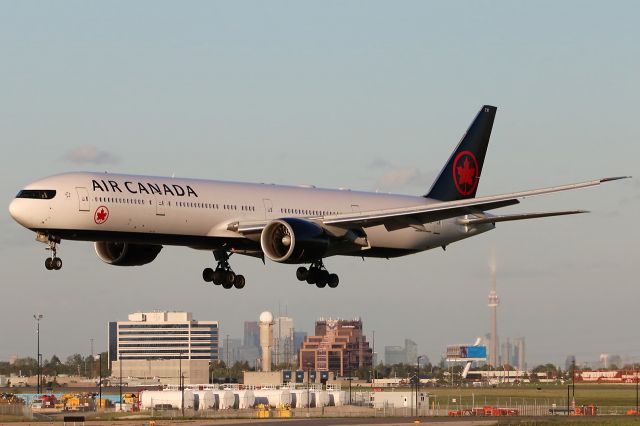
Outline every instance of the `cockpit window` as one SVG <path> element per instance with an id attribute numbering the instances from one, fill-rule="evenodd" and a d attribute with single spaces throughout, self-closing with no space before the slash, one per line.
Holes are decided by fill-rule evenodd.
<path id="1" fill-rule="evenodd" d="M 16 198 L 21 198 L 42 199 L 50 199 L 54 198 L 56 194 L 56 190 L 25 190 L 21 190 L 17 195 Z"/>

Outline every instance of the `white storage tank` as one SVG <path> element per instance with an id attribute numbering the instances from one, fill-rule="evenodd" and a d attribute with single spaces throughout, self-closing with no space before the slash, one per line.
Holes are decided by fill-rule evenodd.
<path id="1" fill-rule="evenodd" d="M 309 395 L 306 389 L 293 389 L 290 391 L 291 397 L 291 402 L 292 408 L 304 408 L 308 407 Z"/>
<path id="2" fill-rule="evenodd" d="M 311 405 L 313 407 L 324 407 L 328 405 L 328 395 L 326 391 L 322 390 L 312 390 L 311 393 L 311 400 L 312 398 Z"/>
<path id="3" fill-rule="evenodd" d="M 197 407 L 196 409 L 200 411 L 208 410 L 217 408 L 216 404 L 217 398 L 215 398 L 213 392 L 209 390 L 195 390 L 194 393 L 195 404 Z"/>
<path id="4" fill-rule="evenodd" d="M 327 391 L 328 395 L 328 406 L 337 406 L 348 405 L 348 396 L 346 391 L 336 390 Z"/>
<path id="5" fill-rule="evenodd" d="M 232 391 L 228 390 L 213 390 L 212 393 L 217 396 L 218 400 L 218 409 L 223 410 L 230 409 L 234 408 L 235 397 Z"/>
<path id="6" fill-rule="evenodd" d="M 254 408 L 255 402 L 255 396 L 253 390 L 233 390 L 235 400 L 234 407 L 240 409 Z"/>
<path id="7" fill-rule="evenodd" d="M 253 391 L 255 396 L 255 404 L 263 404 L 268 405 L 272 407 L 276 407 L 286 405 L 291 406 L 291 394 L 289 389 L 257 389 Z"/>
<path id="8" fill-rule="evenodd" d="M 171 408 L 182 409 L 182 405 L 183 391 L 184 393 L 184 408 L 190 409 L 194 408 L 194 404 L 195 398 L 192 390 L 185 389 L 184 391 L 169 390 L 161 391 L 144 391 L 140 393 L 140 401 L 142 409 L 151 409 L 160 405 L 166 407 L 170 406 Z"/>

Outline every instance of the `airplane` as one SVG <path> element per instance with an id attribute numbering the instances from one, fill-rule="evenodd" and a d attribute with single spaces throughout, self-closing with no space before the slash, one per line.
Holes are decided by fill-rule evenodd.
<path id="1" fill-rule="evenodd" d="M 311 186 L 291 186 L 105 173 L 75 172 L 59 174 L 30 183 L 19 192 L 9 207 L 11 216 L 21 225 L 36 233 L 36 240 L 46 244 L 51 254 L 45 261 L 46 270 L 60 270 L 63 261 L 57 256 L 58 244 L 63 240 L 92 241 L 99 260 L 115 266 L 137 266 L 152 263 L 164 245 L 188 246 L 195 249 L 212 251 L 217 264 L 215 269 L 208 267 L 202 271 L 203 280 L 228 289 L 245 287 L 245 278 L 232 270 L 228 260 L 232 254 L 242 254 L 281 263 L 302 265 L 295 270 L 297 279 L 321 287 L 338 287 L 339 277 L 325 268 L 324 259 L 335 255 L 363 257 L 390 258 L 408 255 L 439 247 L 445 249 L 450 244 L 494 229 L 498 222 L 587 213 L 583 210 L 575 210 L 495 215 L 488 211 L 517 204 L 528 197 L 594 186 L 630 176 L 605 178 L 565 185 L 480 197 L 476 194 L 497 108 L 489 105 L 483 105 L 428 192 L 421 196 L 399 195 L 338 189 L 322 189 Z"/>

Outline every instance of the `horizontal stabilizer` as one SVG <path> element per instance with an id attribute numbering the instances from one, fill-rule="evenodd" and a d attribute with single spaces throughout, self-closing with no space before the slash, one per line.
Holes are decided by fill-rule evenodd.
<path id="1" fill-rule="evenodd" d="M 539 213 L 517 214 L 510 215 L 490 216 L 485 217 L 460 219 L 459 224 L 468 225 L 492 223 L 510 221 L 538 218 L 556 216 L 588 213 L 588 211 L 582 210 L 574 210 L 570 211 L 545 212 Z"/>

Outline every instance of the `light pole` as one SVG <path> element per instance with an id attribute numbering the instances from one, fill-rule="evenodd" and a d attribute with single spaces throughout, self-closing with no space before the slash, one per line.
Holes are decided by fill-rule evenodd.
<path id="1" fill-rule="evenodd" d="M 182 415 L 184 418 L 184 388 L 183 384 L 182 365 L 182 356 L 183 352 L 179 350 L 179 389 L 181 392 L 181 405 Z"/>
<path id="2" fill-rule="evenodd" d="M 350 349 L 346 349 L 347 357 L 348 376 L 349 384 L 349 405 L 352 405 L 352 385 L 351 364 L 351 351 Z"/>
<path id="3" fill-rule="evenodd" d="M 102 401 L 102 391 L 101 393 L 102 387 L 102 352 L 100 352 L 99 357 L 99 396 L 98 405 L 99 407 Z"/>
<path id="4" fill-rule="evenodd" d="M 123 411 L 122 404 L 123 406 L 122 391 L 122 353 L 123 352 L 119 351 L 119 358 L 118 356 L 119 364 L 119 384 L 120 404 L 120 411 Z"/>
<path id="5" fill-rule="evenodd" d="M 422 355 L 421 355 L 417 357 L 417 364 L 416 385 L 416 416 L 419 417 L 419 409 L 418 411 L 419 403 L 419 396 L 420 376 L 420 358 L 422 358 Z"/>
<path id="6" fill-rule="evenodd" d="M 311 403 L 310 394 L 310 368 L 311 364 L 308 360 L 307 363 L 307 397 L 308 401 L 307 406 L 307 417 L 310 417 L 310 407 Z"/>
<path id="7" fill-rule="evenodd" d="M 41 392 L 41 359 L 39 339 L 39 325 L 40 321 L 44 316 L 41 314 L 34 314 L 33 317 L 37 322 L 37 358 L 36 356 L 37 364 L 37 393 L 40 394 Z"/>
<path id="8" fill-rule="evenodd" d="M 636 364 L 636 375 L 635 373 L 636 379 L 636 416 L 640 416 L 640 412 L 638 410 L 638 364 Z"/>

